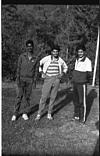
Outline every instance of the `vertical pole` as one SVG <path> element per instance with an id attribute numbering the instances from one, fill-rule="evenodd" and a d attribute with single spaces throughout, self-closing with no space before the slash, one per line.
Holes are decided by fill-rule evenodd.
<path id="1" fill-rule="evenodd" d="M 99 25 L 98 28 L 98 32 L 97 43 L 96 52 L 95 61 L 94 70 L 93 77 L 92 86 L 96 85 L 95 84 L 96 71 L 97 66 L 97 62 L 99 49 Z"/>
<path id="2" fill-rule="evenodd" d="M 0 63 L 0 98 L 2 99 L 2 81 L 1 83 L 2 79 L 2 63 L 1 65 L 2 60 Z M 1 33 L 2 35 L 1 28 L 1 21 L 0 24 L 0 61 L 2 58 L 2 52 L 1 54 L 2 50 L 2 37 Z M 0 102 L 0 112 L 2 112 L 2 101 L 1 99 Z M 0 125 L 2 125 L 2 117 L 0 114 Z M 0 135 L 1 137 L 2 135 L 2 131 L 0 127 Z M 2 144 L 2 140 L 0 136 L 0 144 L 0 145 Z M 0 156 L 2 154 L 1 150 L 1 146 L 0 147 Z M 1 12 L 0 15 L 0 20 L 2 17 L 1 16 Z M 0 9 L 1 7 L 1 2 L 0 4 Z"/>

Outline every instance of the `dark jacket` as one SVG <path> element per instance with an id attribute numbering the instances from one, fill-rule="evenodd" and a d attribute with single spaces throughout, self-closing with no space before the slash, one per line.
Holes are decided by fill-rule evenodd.
<path id="1" fill-rule="evenodd" d="M 38 71 L 37 73 L 37 69 L 38 70 L 36 66 L 37 65 L 37 61 L 36 57 L 32 57 L 31 61 L 30 59 L 29 61 L 28 56 L 26 52 L 20 55 L 18 60 L 17 75 L 17 81 L 19 81 L 21 79 L 27 81 L 34 81 L 34 79 L 36 79 Z"/>
<path id="2" fill-rule="evenodd" d="M 86 57 L 85 57 L 80 61 L 80 65 L 83 65 L 78 67 L 80 68 L 78 68 L 73 70 L 72 79 L 72 81 L 76 83 L 83 84 L 88 83 L 90 78 L 91 78 L 92 72 L 92 68 L 90 59 L 89 59 Z"/>

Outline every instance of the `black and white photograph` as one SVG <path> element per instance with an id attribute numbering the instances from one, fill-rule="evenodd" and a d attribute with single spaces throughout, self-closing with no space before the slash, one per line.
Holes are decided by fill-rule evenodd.
<path id="1" fill-rule="evenodd" d="M 1 155 L 4 156 L 99 156 L 99 79 L 99 51 L 100 21 L 100 11 L 99 4 L 84 4 L 86 5 L 78 4 L 71 4 L 66 2 L 61 4 L 57 3 L 52 4 L 30 3 L 25 4 L 9 3 L 2 3 L 1 6 L 1 71 L 1 93 L 2 91 L 1 100 Z"/>

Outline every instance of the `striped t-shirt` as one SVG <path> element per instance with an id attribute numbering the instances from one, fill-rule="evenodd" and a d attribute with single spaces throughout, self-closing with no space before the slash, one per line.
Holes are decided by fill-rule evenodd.
<path id="1" fill-rule="evenodd" d="M 54 76 L 59 75 L 59 65 L 57 60 L 53 60 L 53 62 L 52 60 L 47 70 L 46 75 L 49 76 Z"/>

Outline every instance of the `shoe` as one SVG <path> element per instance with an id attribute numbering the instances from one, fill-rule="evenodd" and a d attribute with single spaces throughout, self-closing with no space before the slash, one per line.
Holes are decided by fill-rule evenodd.
<path id="1" fill-rule="evenodd" d="M 50 113 L 49 115 L 48 113 L 47 118 L 47 119 L 52 120 L 53 120 L 53 118 Z"/>
<path id="2" fill-rule="evenodd" d="M 16 121 L 16 117 L 17 116 L 13 115 L 11 121 Z"/>
<path id="3" fill-rule="evenodd" d="M 41 117 L 40 114 L 37 114 L 36 119 L 35 117 L 35 121 L 40 120 Z"/>
<path id="4" fill-rule="evenodd" d="M 71 120 L 76 121 L 74 120 L 79 121 L 79 117 L 75 117 L 77 116 L 73 117 L 73 119 Z"/>
<path id="5" fill-rule="evenodd" d="M 75 120 L 79 120 L 79 117 L 75 117 L 74 116 Z"/>
<path id="6" fill-rule="evenodd" d="M 23 114 L 22 117 L 24 120 L 28 120 L 29 119 L 27 115 L 28 114 Z"/>
<path id="7" fill-rule="evenodd" d="M 85 124 L 85 121 L 82 119 L 80 119 L 79 122 L 83 124 Z"/>

